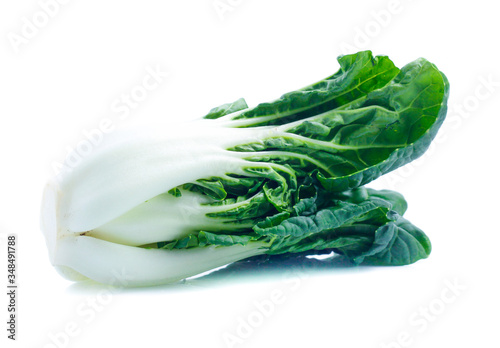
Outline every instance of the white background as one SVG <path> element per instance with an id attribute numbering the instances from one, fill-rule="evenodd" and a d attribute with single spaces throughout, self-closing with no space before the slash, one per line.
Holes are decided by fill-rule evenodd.
<path id="1" fill-rule="evenodd" d="M 500 21 L 491 1 L 314 1 L 213 0 L 193 1 L 72 1 L 54 6 L 55 1 L 2 1 L 0 8 L 0 157 L 2 162 L 0 174 L 1 292 L 6 292 L 6 234 L 18 235 L 18 341 L 7 340 L 7 296 L 0 295 L 0 347 L 275 347 L 409 347 L 478 346 L 497 347 L 500 307 L 498 274 L 500 233 L 498 224 L 499 192 L 497 178 L 500 81 L 499 46 Z M 226 270 L 207 277 L 163 287 L 124 290 L 74 284 L 61 278 L 50 265 L 39 225 L 39 210 L 43 185 L 70 149 L 86 139 L 84 133 L 98 129 L 103 120 L 109 119 L 113 128 L 162 119 L 180 120 L 197 118 L 213 107 L 244 96 L 253 105 L 317 81 L 337 71 L 337 55 L 369 48 L 376 54 L 387 54 L 399 67 L 421 56 L 435 63 L 448 76 L 451 86 L 448 118 L 428 153 L 422 159 L 372 183 L 373 187 L 395 189 L 403 193 L 409 202 L 408 218 L 427 233 L 433 244 L 432 256 L 409 266 L 388 268 L 298 266 L 287 269 L 274 268 Z M 150 68 L 170 73 L 121 120 L 120 97 L 141 85 Z M 236 341 L 227 345 L 228 336 Z"/>

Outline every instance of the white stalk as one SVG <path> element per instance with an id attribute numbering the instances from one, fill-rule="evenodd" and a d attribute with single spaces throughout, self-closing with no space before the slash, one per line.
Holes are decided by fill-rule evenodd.
<path id="1" fill-rule="evenodd" d="M 67 175 L 60 179 L 59 190 L 65 194 L 59 197 L 62 223 L 68 230 L 63 232 L 83 232 L 91 230 L 119 216 L 141 203 L 182 184 L 206 177 L 223 175 L 229 172 L 243 174 L 241 167 L 245 162 L 226 148 L 247 137 L 252 140 L 257 134 L 256 129 L 222 129 L 190 125 L 189 128 L 176 127 L 174 132 L 162 129 L 149 128 L 132 135 L 127 139 L 105 146 L 86 158 Z"/>
<path id="2" fill-rule="evenodd" d="M 168 193 L 161 194 L 141 204 L 115 219 L 92 230 L 85 233 L 85 235 L 125 245 L 137 246 L 164 241 L 176 240 L 201 230 L 223 230 L 247 228 L 253 226 L 231 222 L 227 219 L 217 218 L 210 218 L 206 214 L 227 210 L 246 203 L 244 202 L 220 206 L 212 206 L 206 205 L 209 201 L 206 196 L 186 190 L 181 190 L 183 196 L 175 197 Z"/>
<path id="3" fill-rule="evenodd" d="M 213 246 L 183 250 L 172 250 L 150 249 L 122 245 L 86 236 L 72 236 L 59 240 L 59 251 L 53 262 L 56 267 L 62 266 L 60 270 L 63 275 L 77 279 L 89 278 L 102 283 L 126 287 L 159 285 L 173 282 L 249 257 L 261 254 L 265 251 L 263 243 L 251 243 L 245 246 L 237 245 L 226 247 L 217 247 Z"/>

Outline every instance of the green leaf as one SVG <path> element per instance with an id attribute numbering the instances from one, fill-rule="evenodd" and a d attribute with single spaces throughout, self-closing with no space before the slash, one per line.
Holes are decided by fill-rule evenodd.
<path id="1" fill-rule="evenodd" d="M 182 195 L 182 194 L 179 188 L 177 187 L 176 187 L 172 189 L 167 192 L 175 197 L 181 197 Z"/>
<path id="2" fill-rule="evenodd" d="M 302 89 L 285 94 L 274 102 L 260 104 L 254 108 L 237 115 L 234 119 L 244 119 L 255 118 L 255 124 L 264 125 L 276 125 L 291 122 L 297 119 L 301 119 L 340 107 L 353 101 L 387 84 L 400 71 L 387 56 L 374 57 L 370 51 L 363 51 L 356 54 L 338 57 L 340 68 L 338 72 L 333 75 Z M 269 116 L 273 119 L 261 122 Z"/>
<path id="3" fill-rule="evenodd" d="M 218 234 L 202 231 L 198 236 L 201 246 L 211 245 L 224 246 L 228 246 L 238 244 L 245 245 L 251 241 L 258 239 L 249 235 L 230 235 Z"/>
<path id="4" fill-rule="evenodd" d="M 370 248 L 366 251 L 352 258 L 356 265 L 360 263 L 378 265 L 407 265 L 428 257 L 431 251 L 431 243 L 427 236 L 419 229 L 403 218 L 399 218 L 397 221 L 388 223 L 378 228 L 375 232 L 375 238 Z"/>
<path id="5" fill-rule="evenodd" d="M 248 106 L 246 102 L 242 97 L 234 102 L 230 103 L 227 103 L 217 107 L 211 109 L 208 114 L 203 117 L 203 118 L 208 119 L 216 119 L 229 114 L 248 108 Z"/>
<path id="6" fill-rule="evenodd" d="M 259 125 L 280 125 L 275 132 L 256 142 L 236 145 L 229 150 L 250 153 L 245 158 L 250 161 L 265 162 L 290 166 L 300 178 L 316 170 L 318 179 L 324 188 L 332 192 L 341 192 L 361 186 L 421 156 L 430 145 L 446 115 L 449 86 L 447 79 L 433 64 L 421 58 L 405 66 L 400 70 L 393 66 L 387 57 L 372 57 L 370 52 L 361 52 L 354 55 L 340 57 L 341 69 L 335 75 L 301 90 L 286 94 L 276 101 L 259 105 L 236 116 L 235 121 L 247 118 L 266 121 L 259 123 L 245 122 L 245 128 Z"/>
<path id="7" fill-rule="evenodd" d="M 263 216 L 274 210 L 274 206 L 269 201 L 263 192 L 261 192 L 247 199 L 227 199 L 219 203 L 210 204 L 213 206 L 221 207 L 226 206 L 231 206 L 227 209 L 223 209 L 216 212 L 206 214 L 208 217 L 217 218 L 222 218 L 238 220 L 253 219 Z M 244 198 L 243 196 L 238 198 Z"/>
<path id="8" fill-rule="evenodd" d="M 217 177 L 212 179 L 200 179 L 193 183 L 185 184 L 182 188 L 195 192 L 199 192 L 204 194 L 214 199 L 218 200 L 222 200 L 227 197 L 227 193 L 223 184 Z"/>

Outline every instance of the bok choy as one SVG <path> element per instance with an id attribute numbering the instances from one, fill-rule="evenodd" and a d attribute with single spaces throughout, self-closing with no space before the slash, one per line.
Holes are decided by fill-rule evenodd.
<path id="1" fill-rule="evenodd" d="M 368 51 L 338 57 L 339 71 L 323 80 L 299 90 L 288 93 L 273 101 L 250 108 L 243 99 L 217 107 L 198 120 L 164 127 L 152 126 L 114 133 L 77 166 L 50 181 L 45 190 L 42 207 L 42 224 L 52 264 L 68 279 L 77 280 L 89 278 L 102 283 L 142 286 L 174 282 L 226 264 L 257 255 L 303 252 L 335 252 L 343 255 L 355 264 L 406 265 L 428 256 L 431 250 L 429 239 L 423 232 L 402 217 L 406 209 L 405 199 L 395 191 L 366 189 L 365 184 L 421 156 L 430 145 L 445 117 L 449 86 L 447 78 L 431 63 L 421 57 L 400 69 L 386 56 L 374 56 Z"/>

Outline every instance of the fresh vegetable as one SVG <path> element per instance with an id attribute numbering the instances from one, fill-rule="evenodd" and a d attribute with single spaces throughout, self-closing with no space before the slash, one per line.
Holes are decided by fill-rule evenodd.
<path id="1" fill-rule="evenodd" d="M 75 280 L 88 278 L 105 283 L 141 286 L 173 282 L 233 262 L 256 255 L 301 252 L 333 251 L 342 254 L 356 264 L 401 265 L 412 263 L 429 255 L 432 246 L 425 234 L 402 217 L 406 209 L 406 203 L 400 194 L 390 191 L 377 191 L 362 186 L 373 180 L 419 157 L 428 147 L 445 118 L 449 86 L 446 77 L 432 64 L 421 58 L 399 69 L 385 56 L 373 57 L 369 51 L 339 57 L 340 70 L 332 76 L 302 89 L 286 94 L 274 101 L 249 108 L 243 99 L 213 109 L 202 119 L 166 127 L 151 126 L 128 132 L 117 132 L 76 167 L 49 182 L 45 191 L 42 212 L 42 229 L 45 235 L 52 263 L 67 278 Z"/>

